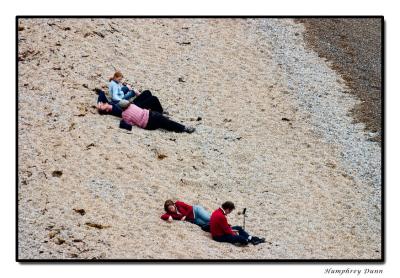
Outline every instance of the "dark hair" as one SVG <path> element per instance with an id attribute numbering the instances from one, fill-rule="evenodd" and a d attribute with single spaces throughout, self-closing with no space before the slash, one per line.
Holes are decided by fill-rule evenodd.
<path id="1" fill-rule="evenodd" d="M 226 209 L 233 210 L 235 209 L 235 207 L 234 203 L 230 201 L 227 201 L 223 203 L 222 206 L 222 207 L 225 211 Z"/>
<path id="2" fill-rule="evenodd" d="M 101 115 L 105 115 L 109 113 L 107 111 L 98 109 L 98 113 Z"/>
<path id="3" fill-rule="evenodd" d="M 169 212 L 168 207 L 171 205 L 175 205 L 175 203 L 171 200 L 166 200 L 164 204 L 164 210 L 167 212 Z"/>

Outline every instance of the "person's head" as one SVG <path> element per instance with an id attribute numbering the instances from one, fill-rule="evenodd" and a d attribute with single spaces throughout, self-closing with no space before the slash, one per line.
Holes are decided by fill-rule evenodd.
<path id="1" fill-rule="evenodd" d="M 113 77 L 110 78 L 110 81 L 113 80 L 119 83 L 122 81 L 123 77 L 122 73 L 120 71 L 116 71 L 113 76 Z"/>
<path id="2" fill-rule="evenodd" d="M 175 203 L 171 200 L 166 200 L 164 204 L 164 208 L 167 213 L 175 213 L 176 211 Z"/>
<path id="3" fill-rule="evenodd" d="M 221 206 L 222 208 L 225 212 L 227 214 L 231 213 L 235 208 L 235 207 L 234 203 L 230 201 L 228 201 L 224 202 Z"/>
<path id="4" fill-rule="evenodd" d="M 97 104 L 97 108 L 100 114 L 106 114 L 112 111 L 112 105 L 111 105 L 107 103 L 100 102 Z"/>

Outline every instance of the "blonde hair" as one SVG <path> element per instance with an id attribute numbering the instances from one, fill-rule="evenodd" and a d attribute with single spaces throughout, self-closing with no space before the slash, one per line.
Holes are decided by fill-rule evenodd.
<path id="1" fill-rule="evenodd" d="M 114 77 L 112 77 L 108 80 L 111 81 L 117 78 L 122 77 L 123 77 L 122 73 L 120 71 L 116 71 L 113 76 Z"/>

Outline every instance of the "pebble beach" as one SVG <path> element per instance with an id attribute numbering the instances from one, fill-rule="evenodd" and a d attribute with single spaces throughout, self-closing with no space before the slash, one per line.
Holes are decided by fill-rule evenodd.
<path id="1" fill-rule="evenodd" d="M 257 18 L 190 18 L 74 19 L 20 18 L 18 24 L 18 252 L 20 259 L 338 259 L 381 259 L 381 160 L 380 131 L 375 123 L 380 121 L 379 97 L 373 96 L 373 120 L 363 112 L 368 108 L 357 109 L 364 100 L 356 92 L 357 84 L 349 82 L 348 75 L 357 80 L 353 72 L 342 73 L 334 58 L 325 57 L 309 37 L 317 32 L 305 22 L 289 19 Z M 170 133 L 162 130 L 151 131 L 135 128 L 130 131 L 119 129 L 119 118 L 107 115 L 99 115 L 95 107 L 97 96 L 93 89 L 97 87 L 107 88 L 107 82 L 115 70 L 121 70 L 129 83 L 139 90 L 149 90 L 158 97 L 172 119 L 197 128 L 193 134 Z M 247 208 L 246 229 L 249 233 L 267 238 L 266 243 L 255 246 L 239 247 L 213 241 L 208 234 L 193 224 L 177 221 L 168 224 L 160 219 L 165 199 L 182 200 L 188 203 L 201 205 L 211 212 L 227 200 L 233 201 L 238 209 Z M 380 62 L 370 64 L 375 81 L 364 86 L 380 87 Z M 227 217 L 231 225 L 243 225 L 243 217 L 235 212 Z M 374 29 L 379 22 L 373 22 L 356 28 Z"/>

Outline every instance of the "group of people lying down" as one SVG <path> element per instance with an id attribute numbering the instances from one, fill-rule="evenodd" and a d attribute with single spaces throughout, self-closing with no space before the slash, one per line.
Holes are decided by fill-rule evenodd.
<path id="1" fill-rule="evenodd" d="M 241 246 L 244 246 L 250 243 L 256 245 L 265 242 L 265 238 L 261 238 L 249 235 L 241 226 L 229 226 L 226 216 L 234 210 L 235 206 L 233 202 L 229 201 L 224 202 L 221 206 L 211 214 L 202 207 L 197 205 L 192 206 L 180 201 L 173 202 L 172 200 L 166 200 L 164 206 L 165 213 L 160 218 L 171 223 L 174 220 L 187 221 L 195 224 L 201 227 L 205 231 L 210 232 L 213 240 L 220 242 L 226 242 Z"/>
<path id="2" fill-rule="evenodd" d="M 142 92 L 132 89 L 129 85 L 122 83 L 123 75 L 118 70 L 110 80 L 109 87 L 110 101 L 106 96 L 105 92 L 99 89 L 95 89 L 98 94 L 97 108 L 100 114 L 109 114 L 123 118 L 120 122 L 120 128 L 130 130 L 135 126 L 150 130 L 154 130 L 159 128 L 180 133 L 184 132 L 191 133 L 195 131 L 194 127 L 185 126 L 170 119 L 167 112 L 163 108 L 158 98 L 148 90 Z M 223 203 L 221 207 L 216 210 L 211 214 L 202 207 L 197 205 L 192 206 L 180 201 L 167 200 L 164 205 L 165 213 L 160 217 L 164 220 L 171 222 L 174 220 L 187 221 L 195 224 L 201 227 L 204 231 L 209 232 L 214 240 L 220 242 L 227 242 L 238 245 L 243 246 L 251 243 L 255 245 L 265 242 L 265 239 L 249 235 L 241 226 L 235 226 L 231 227 L 228 223 L 226 216 L 235 209 L 235 205 L 229 201 Z"/>
<path id="3" fill-rule="evenodd" d="M 131 130 L 133 125 L 142 128 L 150 130 L 160 129 L 159 128 L 180 133 L 184 132 L 191 133 L 195 131 L 195 128 L 183 125 L 172 120 L 168 117 L 161 104 L 158 98 L 155 96 L 148 90 L 141 92 L 134 90 L 128 85 L 122 83 L 122 73 L 117 71 L 111 79 L 110 77 L 109 90 L 111 101 L 106 97 L 105 92 L 99 89 L 95 89 L 98 94 L 97 108 L 100 114 L 109 114 L 123 118 L 120 122 L 120 128 Z M 131 101 L 134 96 L 135 98 Z"/>

